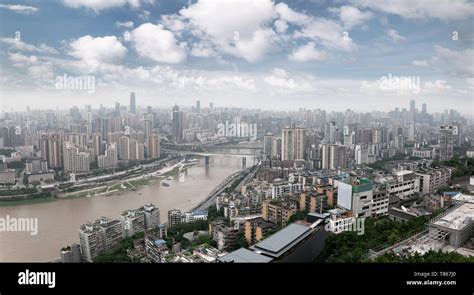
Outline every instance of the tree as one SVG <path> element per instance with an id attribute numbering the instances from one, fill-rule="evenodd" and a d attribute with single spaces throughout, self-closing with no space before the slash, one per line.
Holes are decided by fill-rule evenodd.
<path id="1" fill-rule="evenodd" d="M 289 217 L 288 224 L 292 223 L 298 220 L 306 220 L 307 215 L 307 211 L 297 211 L 296 213 Z"/>

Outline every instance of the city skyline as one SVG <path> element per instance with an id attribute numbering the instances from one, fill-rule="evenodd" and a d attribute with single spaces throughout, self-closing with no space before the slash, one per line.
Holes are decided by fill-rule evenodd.
<path id="1" fill-rule="evenodd" d="M 0 266 L 5 268 L 0 295 L 11 290 L 67 290 L 76 285 L 86 293 L 101 285 L 109 290 L 126 284 L 161 291 L 178 279 L 187 285 L 217 289 L 219 281 L 241 287 L 261 285 L 266 292 L 280 274 L 287 263 L 297 266 L 295 283 L 319 278 L 326 286 L 345 286 L 348 292 L 419 290 L 433 287 L 447 294 L 459 287 L 471 287 L 474 240 L 474 0 L 32 0 L 0 0 Z M 170 274 L 169 285 L 149 283 Z M 196 270 L 206 277 L 194 282 Z M 237 272 L 230 270 L 237 264 L 243 264 Z M 212 273 L 223 273 L 222 280 Z"/>
<path id="2" fill-rule="evenodd" d="M 298 108 L 367 111 L 375 110 L 388 111 L 413 99 L 419 104 L 427 102 L 432 112 L 441 112 L 445 109 L 456 109 L 468 116 L 473 111 L 473 32 L 469 29 L 474 13 L 474 4 L 464 1 L 440 1 L 435 8 L 427 0 L 411 5 L 401 1 L 391 5 L 378 1 L 351 0 L 334 3 L 326 1 L 305 2 L 274 1 L 159 1 L 45 1 L 41 3 L 21 0 L 0 7 L 3 30 L 0 37 L 2 71 L 1 88 L 1 110 L 20 110 L 29 105 L 33 108 L 65 108 L 78 103 L 111 105 L 116 101 L 125 104 L 131 91 L 135 91 L 142 105 L 192 105 L 197 97 L 206 105 L 211 101 L 221 106 L 283 110 Z M 82 80 L 72 88 L 66 83 L 69 78 Z M 395 78 L 410 80 L 408 84 L 398 83 Z M 242 15 L 234 17 L 234 11 L 241 11 Z M 47 22 L 54 15 L 56 22 Z"/>
<path id="3" fill-rule="evenodd" d="M 217 106 L 211 101 L 207 104 L 202 104 L 201 109 L 203 110 L 212 108 L 219 109 L 227 109 L 249 111 L 284 113 L 297 113 L 303 111 L 317 111 L 319 110 L 327 112 L 328 114 L 335 113 L 343 113 L 349 111 L 359 114 L 370 113 L 374 113 L 389 114 L 394 111 L 403 112 L 405 111 L 408 116 L 412 116 L 411 111 L 411 105 L 413 101 L 415 104 L 414 108 L 415 114 L 427 113 L 428 114 L 437 114 L 442 115 L 454 111 L 460 114 L 467 119 L 474 119 L 474 114 L 468 113 L 466 114 L 456 109 L 448 108 L 443 109 L 440 111 L 432 111 L 426 103 L 420 103 L 415 100 L 409 100 L 406 105 L 395 106 L 391 109 L 385 110 L 379 110 L 373 109 L 371 110 L 359 111 L 349 108 L 338 110 L 333 109 L 296 107 L 292 109 L 287 109 L 283 110 L 267 108 L 265 109 L 240 107 L 225 105 Z M 39 112 L 52 111 L 69 112 L 70 110 L 75 108 L 86 111 L 91 110 L 101 110 L 101 109 L 118 111 L 119 110 L 131 111 L 131 107 L 130 104 L 122 104 L 117 101 L 107 105 L 100 103 L 95 104 L 73 105 L 68 107 L 58 108 L 32 108 L 28 105 L 23 109 L 17 109 L 3 110 L 0 114 L 5 116 L 5 113 L 22 113 L 30 111 L 41 111 Z M 142 113 L 146 113 L 150 107 L 154 110 L 169 110 L 173 113 L 173 109 L 177 106 L 187 111 L 191 111 L 196 110 L 196 105 L 198 101 L 201 106 L 202 99 L 194 101 L 194 104 L 184 105 L 173 104 L 167 105 L 152 105 L 140 104 L 139 101 L 135 103 L 135 111 L 129 113 L 136 114 L 140 111 Z M 130 96 L 128 100 L 130 103 Z M 135 93 L 134 91 L 129 94 Z"/>

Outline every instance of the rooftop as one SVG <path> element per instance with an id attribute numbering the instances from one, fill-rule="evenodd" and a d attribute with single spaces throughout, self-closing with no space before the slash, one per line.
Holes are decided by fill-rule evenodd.
<path id="1" fill-rule="evenodd" d="M 276 258 L 282 255 L 292 247 L 301 241 L 310 234 L 311 234 L 312 230 L 311 228 L 305 225 L 293 223 L 251 247 L 257 252 L 262 252 L 262 253 Z"/>
<path id="2" fill-rule="evenodd" d="M 467 226 L 473 221 L 474 217 L 474 203 L 465 203 L 460 206 L 439 219 L 432 224 L 434 225 L 452 230 L 461 230 Z"/>
<path id="3" fill-rule="evenodd" d="M 217 259 L 221 262 L 225 262 L 246 263 L 268 263 L 272 261 L 273 259 L 269 257 L 258 254 L 252 251 L 245 248 L 240 248 L 236 250 Z"/>
<path id="4" fill-rule="evenodd" d="M 463 193 L 458 193 L 450 199 L 457 201 L 470 203 L 474 203 L 474 196 L 470 195 L 462 194 Z"/>

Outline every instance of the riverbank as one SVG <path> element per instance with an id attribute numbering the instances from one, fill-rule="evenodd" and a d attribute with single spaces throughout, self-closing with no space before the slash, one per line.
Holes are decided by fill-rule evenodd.
<path id="1" fill-rule="evenodd" d="M 0 201 L 0 207 L 10 207 L 23 205 L 27 205 L 43 203 L 53 202 L 57 200 L 55 197 L 51 196 L 49 197 L 32 199 L 28 199 L 11 201 Z"/>
<path id="2" fill-rule="evenodd" d="M 9 196 L 9 199 L 0 200 L 0 207 L 9 207 L 23 205 L 28 205 L 49 202 L 53 202 L 59 199 L 73 199 L 87 197 L 92 197 L 104 195 L 107 196 L 120 195 L 125 191 L 135 191 L 142 187 L 147 186 L 157 181 L 160 181 L 168 177 L 172 177 L 177 175 L 182 171 L 196 164 L 197 163 L 184 163 L 180 162 L 168 167 L 165 167 L 155 172 L 149 173 L 135 177 L 118 181 L 116 181 L 109 185 L 101 185 L 71 192 L 63 192 L 53 196 L 49 193 L 44 197 L 39 197 L 26 195 L 16 196 Z"/>
<path id="3" fill-rule="evenodd" d="M 157 181 L 141 187 L 136 191 L 131 190 L 118 192 L 115 196 L 101 196 L 89 198 L 61 199 L 54 201 L 22 206 L 0 207 L 0 216 L 38 218 L 38 235 L 32 236 L 26 233 L 10 232 L 0 232 L 0 262 L 42 262 L 54 260 L 59 256 L 58 252 L 63 246 L 79 242 L 79 229 L 81 225 L 89 221 L 93 221 L 102 216 L 119 219 L 124 210 L 136 208 L 152 203 L 161 209 L 161 222 L 167 222 L 167 214 L 169 210 L 177 209 L 185 212 L 194 207 L 203 200 L 228 176 L 241 169 L 241 158 L 233 156 L 211 156 L 208 166 L 203 159 L 183 172 L 181 177 L 173 177 L 172 180 Z M 169 186 L 161 185 L 164 181 L 168 182 Z M 251 162 L 250 158 L 247 162 Z"/>
<path id="4" fill-rule="evenodd" d="M 158 171 L 119 181 L 117 181 L 110 185 L 105 185 L 69 193 L 62 193 L 58 195 L 58 199 L 72 199 L 84 197 L 92 197 L 104 195 L 106 196 L 119 195 L 124 191 L 135 191 L 144 186 L 147 186 L 157 181 L 160 181 L 168 177 L 178 175 L 183 169 L 187 169 L 194 164 L 188 163 L 181 163 L 181 162 L 171 166 L 163 168 Z"/>

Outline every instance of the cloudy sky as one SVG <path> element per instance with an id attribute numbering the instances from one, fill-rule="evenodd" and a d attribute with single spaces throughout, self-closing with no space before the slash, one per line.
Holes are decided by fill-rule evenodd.
<path id="1" fill-rule="evenodd" d="M 467 115 L 474 114 L 474 2 L 465 0 L 351 0 L 345 1 L 311 0 L 302 1 L 230 0 L 169 1 L 165 0 L 46 0 L 42 1 L 0 0 L 0 16 L 1 108 L 5 111 L 32 108 L 65 108 L 75 105 L 81 107 L 85 104 L 112 106 L 115 101 L 128 105 L 129 93 L 135 90 L 139 106 L 170 106 L 174 104 L 191 105 L 199 98 L 203 106 L 211 102 L 216 106 L 232 106 L 281 110 L 295 110 L 299 108 L 366 111 L 377 110 L 387 111 L 395 107 L 408 107 L 409 99 L 416 99 L 417 107 L 426 102 L 430 111 L 441 111 L 447 108 L 456 109 Z M 85 89 L 58 90 L 57 76 L 76 78 L 95 77 L 94 92 Z M 419 79 L 420 90 L 380 87 L 388 75 Z"/>

